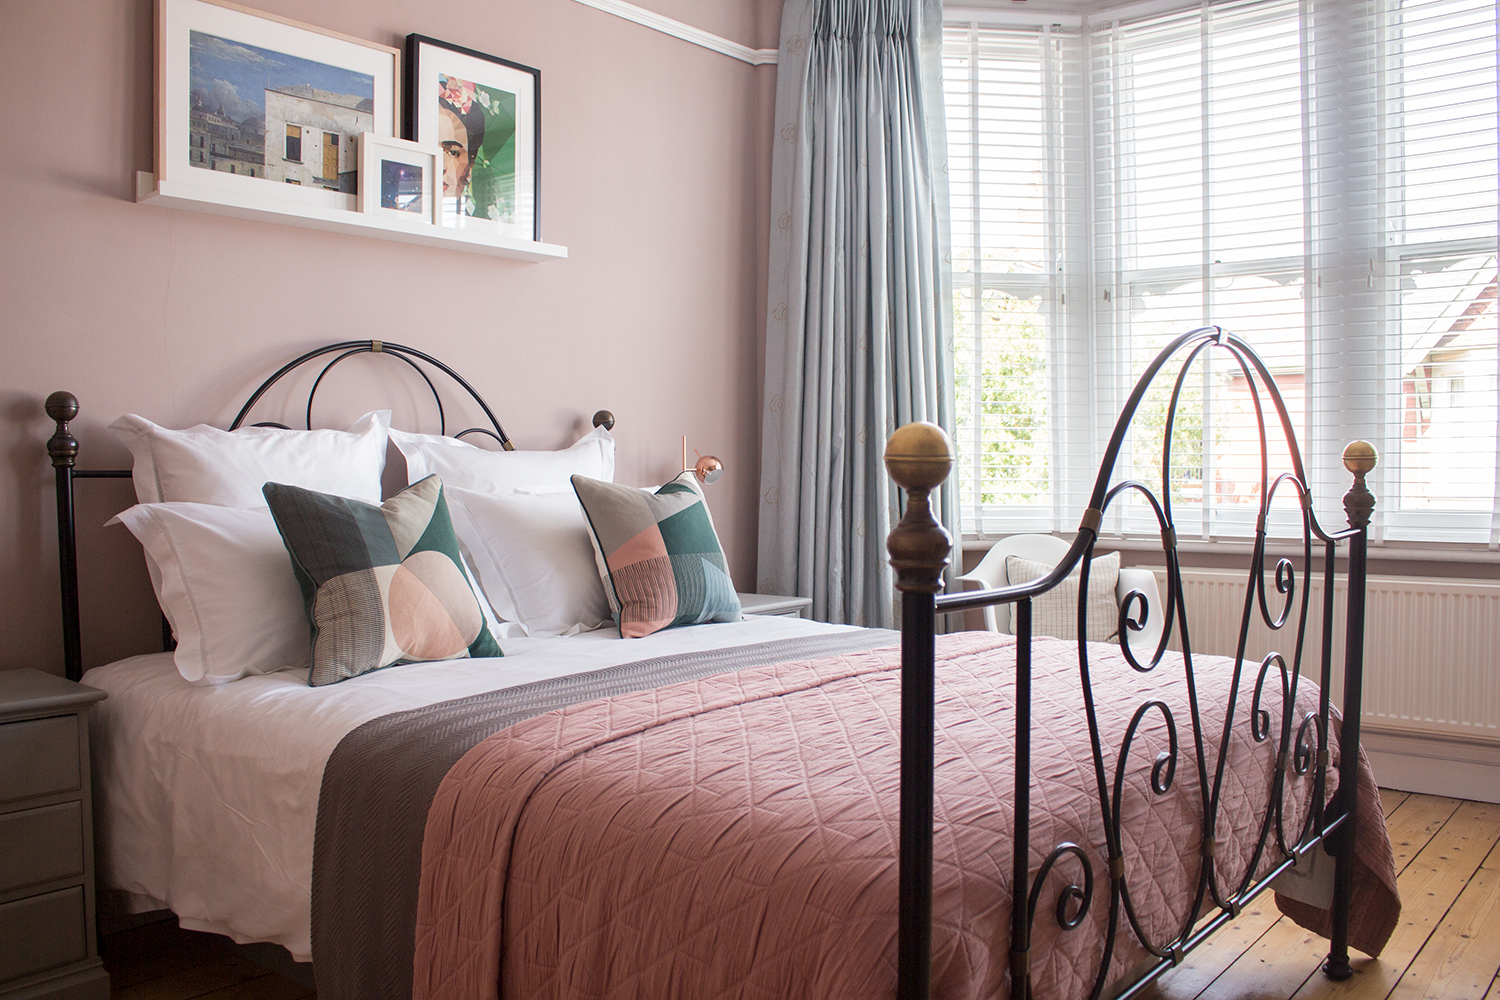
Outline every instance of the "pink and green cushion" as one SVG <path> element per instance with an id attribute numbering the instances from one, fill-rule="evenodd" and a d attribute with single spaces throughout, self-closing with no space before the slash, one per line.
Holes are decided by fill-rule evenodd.
<path id="1" fill-rule="evenodd" d="M 439 477 L 431 475 L 379 505 L 269 482 L 262 489 L 292 562 L 312 633 L 311 686 L 331 684 L 400 663 L 503 655 L 485 623 L 480 606 L 465 573 Z"/>
<path id="2" fill-rule="evenodd" d="M 587 517 L 606 595 L 622 637 L 642 637 L 668 627 L 741 620 L 741 607 L 704 498 L 692 472 L 686 472 L 653 493 L 574 475 L 572 484 Z"/>

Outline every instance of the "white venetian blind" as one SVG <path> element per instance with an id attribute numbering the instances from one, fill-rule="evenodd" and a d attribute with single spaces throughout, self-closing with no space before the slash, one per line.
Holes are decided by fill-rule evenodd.
<path id="1" fill-rule="evenodd" d="M 962 458 L 955 474 L 963 521 L 978 534 L 1050 529 L 1073 484 L 1062 437 L 1076 417 L 1070 395 L 1060 387 L 1069 376 L 1088 376 L 1070 355 L 1066 326 L 1068 289 L 1084 270 L 1080 243 L 1067 221 L 1081 214 L 1086 163 L 1084 106 L 1077 32 L 1050 25 L 999 27 L 971 23 L 946 27 L 944 44 L 954 300 L 956 420 Z"/>
<path id="2" fill-rule="evenodd" d="M 1195 326 L 1222 325 L 1248 339 L 1271 367 L 1288 405 L 1320 513 L 1334 525 L 1347 479 L 1337 458 L 1346 440 L 1364 436 L 1380 447 L 1376 538 L 1495 545 L 1500 539 L 1500 478 L 1497 474 L 1495 0 L 1213 0 L 1162 14 L 1098 13 L 1078 32 L 1023 26 L 952 25 L 944 42 L 953 211 L 960 489 L 968 532 L 1074 528 L 1105 437 L 1136 375 L 1167 340 Z M 1197 365 L 1178 399 L 1168 491 L 1181 530 L 1216 539 L 1250 534 L 1261 491 L 1259 449 L 1245 377 L 1224 355 Z M 1161 440 L 1170 385 L 1150 396 L 1117 474 L 1161 486 Z M 1106 530 L 1149 531 L 1146 507 L 1122 505 Z M 1297 523 L 1297 497 L 1282 494 L 1272 530 Z M 1086 79 L 1087 101 L 1069 99 Z"/>
<path id="3" fill-rule="evenodd" d="M 1094 100 L 1095 262 L 1109 301 L 1101 311 L 1112 327 L 1116 398 L 1122 401 L 1138 373 L 1172 337 L 1197 326 L 1222 325 L 1250 341 L 1272 370 L 1287 400 L 1299 437 L 1306 438 L 1304 283 L 1304 178 L 1302 56 L 1298 3 L 1288 0 L 1223 3 L 1134 21 L 1105 21 L 1094 28 L 1090 74 Z M 1243 373 L 1223 354 L 1209 354 L 1183 388 L 1174 424 L 1171 495 L 1181 529 L 1208 537 L 1252 534 L 1261 485 L 1260 450 L 1254 410 Z M 1131 443 L 1129 472 L 1160 490 L 1162 431 L 1171 384 L 1163 383 L 1154 390 Z M 1113 526 L 1126 531 L 1150 531 L 1145 507 L 1125 505 Z M 1272 459 L 1286 455 L 1283 441 L 1272 439 Z"/>
<path id="4" fill-rule="evenodd" d="M 1384 526 L 1388 537 L 1500 541 L 1500 483 L 1496 460 L 1500 408 L 1497 404 L 1496 265 L 1497 186 L 1496 109 L 1496 20 L 1493 0 L 1393 1 L 1387 14 L 1387 53 L 1382 94 L 1386 111 L 1384 208 L 1391 222 L 1384 271 L 1391 290 L 1387 306 L 1395 315 L 1385 347 L 1389 469 L 1384 482 L 1393 502 Z"/>

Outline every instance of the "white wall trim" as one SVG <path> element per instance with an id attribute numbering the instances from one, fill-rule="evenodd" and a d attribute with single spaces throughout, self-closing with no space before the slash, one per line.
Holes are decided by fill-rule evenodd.
<path id="1" fill-rule="evenodd" d="M 773 64 L 777 62 L 778 49 L 755 49 L 622 0 L 576 0 L 586 5 L 753 65 Z"/>
<path id="2" fill-rule="evenodd" d="M 1487 802 L 1500 802 L 1500 742 L 1404 732 L 1366 724 L 1361 729 L 1361 743 L 1370 759 L 1376 782 L 1380 787 Z"/>

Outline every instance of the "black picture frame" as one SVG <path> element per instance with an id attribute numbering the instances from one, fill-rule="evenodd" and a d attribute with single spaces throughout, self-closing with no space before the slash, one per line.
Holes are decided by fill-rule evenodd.
<path id="1" fill-rule="evenodd" d="M 456 139 L 460 127 L 468 145 L 467 158 L 455 156 L 464 171 L 457 191 L 444 190 L 439 218 L 442 226 L 480 231 L 536 242 L 541 242 L 541 70 L 476 50 L 415 33 L 406 36 L 403 98 L 403 136 L 409 140 L 456 150 L 466 144 Z M 493 123 L 507 118 L 511 117 L 509 151 L 494 142 Z M 482 128 L 480 144 L 473 143 L 474 123 Z M 440 78 L 459 84 L 443 89 Z M 454 181 L 451 170 L 445 170 L 444 181 Z M 439 135 L 449 135 L 447 146 Z M 445 152 L 445 165 L 453 164 Z"/>

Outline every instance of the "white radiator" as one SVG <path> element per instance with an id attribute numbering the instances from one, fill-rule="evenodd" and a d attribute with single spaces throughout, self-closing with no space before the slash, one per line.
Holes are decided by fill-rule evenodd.
<path id="1" fill-rule="evenodd" d="M 1368 578 L 1366 615 L 1363 720 L 1372 733 L 1394 731 L 1422 736 L 1500 744 L 1500 583 L 1378 576 Z M 1184 570 L 1183 587 L 1193 651 L 1233 655 L 1244 604 L 1248 573 L 1228 570 Z M 1245 659 L 1259 661 L 1271 650 L 1283 652 L 1290 664 L 1295 642 L 1295 611 L 1286 628 L 1273 634 L 1255 609 Z M 1302 673 L 1316 679 L 1320 673 L 1322 574 L 1312 582 Z M 1341 703 L 1346 579 L 1340 574 L 1335 581 L 1335 630 L 1332 697 L 1336 705 Z M 1268 572 L 1267 599 L 1274 616 L 1282 601 Z M 1165 581 L 1158 572 L 1159 584 L 1165 596 Z M 1297 578 L 1299 602 L 1304 580 Z M 1180 636 L 1174 636 L 1173 648 L 1180 648 Z"/>

